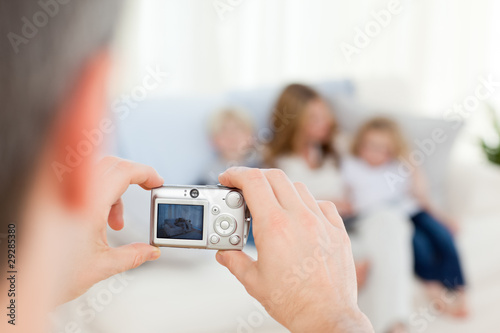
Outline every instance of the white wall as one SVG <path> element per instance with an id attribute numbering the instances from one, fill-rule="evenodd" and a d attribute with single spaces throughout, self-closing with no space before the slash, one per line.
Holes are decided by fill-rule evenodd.
<path id="1" fill-rule="evenodd" d="M 500 80 L 500 2 L 494 0 L 356 0 L 342 1 L 320 0 L 141 0 L 132 0 L 128 4 L 116 47 L 119 69 L 115 85 L 115 92 L 128 91 L 140 82 L 148 66 L 157 66 L 171 73 L 168 82 L 152 92 L 151 96 L 185 94 L 205 94 L 237 88 L 283 84 L 292 80 L 309 81 L 337 78 L 352 78 L 358 82 L 361 101 L 378 107 L 441 116 L 444 110 L 473 92 L 478 83 L 477 77 L 492 74 Z M 400 13 L 392 15 L 390 23 L 348 62 L 341 50 L 342 43 L 353 44 L 356 28 L 364 29 L 373 18 L 371 12 L 386 9 L 392 1 L 399 2 Z M 213 6 L 220 3 L 233 4 L 231 11 L 225 12 L 223 21 Z"/>

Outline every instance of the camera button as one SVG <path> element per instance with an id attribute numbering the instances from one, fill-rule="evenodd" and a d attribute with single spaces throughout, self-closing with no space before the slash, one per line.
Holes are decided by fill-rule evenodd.
<path id="1" fill-rule="evenodd" d="M 238 235 L 235 235 L 231 236 L 229 240 L 232 245 L 237 245 L 240 241 L 240 237 Z"/>
<path id="2" fill-rule="evenodd" d="M 218 215 L 220 212 L 220 208 L 217 206 L 213 206 L 211 209 L 212 214 L 214 215 Z"/>
<path id="3" fill-rule="evenodd" d="M 228 221 L 225 220 L 221 222 L 220 227 L 225 230 L 229 228 L 230 225 Z"/>
<path id="4" fill-rule="evenodd" d="M 215 232 L 221 236 L 228 236 L 232 234 L 236 229 L 236 222 L 232 216 L 226 214 L 222 214 L 215 220 L 214 227 Z"/>
<path id="5" fill-rule="evenodd" d="M 210 238 L 210 242 L 213 244 L 217 244 L 219 242 L 220 238 L 218 235 L 213 234 Z"/>
<path id="6" fill-rule="evenodd" d="M 230 191 L 226 196 L 225 200 L 227 205 L 231 208 L 235 209 L 241 207 L 243 203 L 243 198 L 241 194 L 239 192 L 235 191 Z"/>

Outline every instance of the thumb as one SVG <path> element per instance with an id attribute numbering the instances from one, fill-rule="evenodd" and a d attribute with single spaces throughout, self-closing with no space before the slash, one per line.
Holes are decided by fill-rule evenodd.
<path id="1" fill-rule="evenodd" d="M 110 265 L 115 268 L 117 274 L 118 273 L 135 268 L 141 265 L 147 261 L 157 260 L 160 256 L 161 252 L 159 248 L 149 245 L 145 243 L 132 243 L 132 244 L 121 246 L 117 248 L 112 248 L 109 254 Z"/>
<path id="2" fill-rule="evenodd" d="M 218 251 L 216 255 L 216 259 L 219 263 L 227 268 L 244 286 L 252 280 L 252 276 L 256 273 L 255 261 L 245 253 L 241 251 Z"/>

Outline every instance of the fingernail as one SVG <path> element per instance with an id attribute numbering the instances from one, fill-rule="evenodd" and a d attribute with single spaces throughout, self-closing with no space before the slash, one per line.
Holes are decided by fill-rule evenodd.
<path id="1" fill-rule="evenodd" d="M 151 252 L 151 253 L 148 260 L 155 260 L 159 258 L 161 254 L 161 252 L 159 248 L 155 248 L 153 252 Z"/>
<path id="2" fill-rule="evenodd" d="M 221 262 L 223 259 L 223 251 L 218 251 L 216 255 L 217 258 L 216 259 Z"/>

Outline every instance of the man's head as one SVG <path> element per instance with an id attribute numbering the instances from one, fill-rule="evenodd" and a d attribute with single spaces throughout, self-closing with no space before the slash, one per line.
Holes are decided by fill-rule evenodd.
<path id="1" fill-rule="evenodd" d="M 110 0 L 72 0 L 15 0 L 0 0 L 0 36 L 2 40 L 0 50 L 0 99 L 2 103 L 0 115 L 0 198 L 1 230 L 5 230 L 3 224 L 15 222 L 24 199 L 32 184 L 42 173 L 47 179 L 43 183 L 50 184 L 67 200 L 66 204 L 74 204 L 80 195 L 71 188 L 77 189 L 88 170 L 91 158 L 67 174 L 61 183 L 55 175 L 48 177 L 51 161 L 64 161 L 65 147 L 76 145 L 82 138 L 82 129 L 90 130 L 97 125 L 105 109 L 105 96 L 106 78 L 109 67 L 109 59 L 107 51 L 120 10 L 120 1 Z"/>

